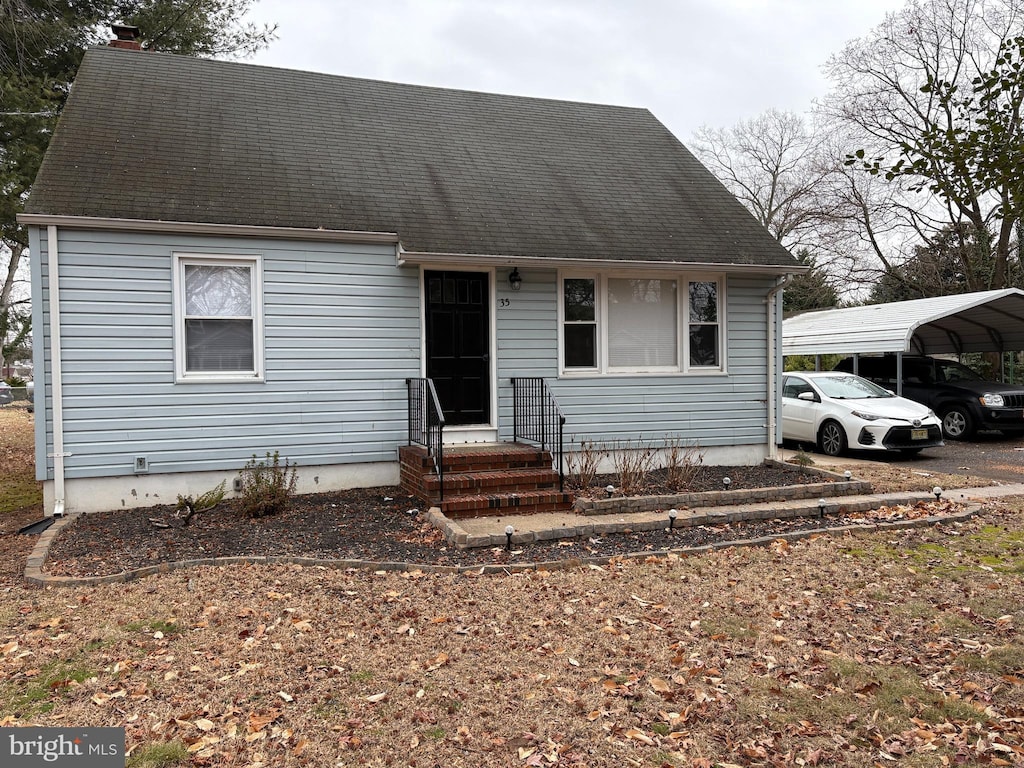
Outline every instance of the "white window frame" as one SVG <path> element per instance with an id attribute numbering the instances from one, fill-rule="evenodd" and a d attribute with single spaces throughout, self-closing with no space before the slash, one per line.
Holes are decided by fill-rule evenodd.
<path id="1" fill-rule="evenodd" d="M 567 273 L 559 275 L 558 284 L 558 346 L 559 368 L 562 373 L 575 374 L 589 374 L 598 373 L 603 370 L 604 344 L 602 337 L 602 329 L 606 324 L 603 318 L 602 283 L 599 275 L 595 273 Z M 567 321 L 565 315 L 565 281 L 571 279 L 592 280 L 594 283 L 595 301 L 593 326 L 595 326 L 595 366 L 565 367 L 565 325 L 572 321 Z M 591 325 L 591 321 L 580 321 L 579 325 Z"/>
<path id="2" fill-rule="evenodd" d="M 681 308 L 685 315 L 681 319 L 683 338 L 684 361 L 687 372 L 725 372 L 725 281 L 723 276 L 719 275 L 697 274 L 680 275 Z M 717 317 L 716 323 L 695 323 L 695 325 L 717 325 L 717 354 L 718 364 L 710 366 L 699 366 L 690 364 L 690 301 L 689 284 L 699 282 L 716 283 Z"/>
<path id="3" fill-rule="evenodd" d="M 668 271 L 637 271 L 617 270 L 583 271 L 559 271 L 557 286 L 558 359 L 560 377 L 606 376 L 726 374 L 726 281 L 724 273 L 691 273 Z M 670 280 L 676 282 L 677 366 L 610 366 L 609 361 L 609 344 L 608 282 L 609 278 L 624 279 L 649 279 Z M 592 279 L 595 285 L 595 316 L 597 327 L 597 367 L 565 367 L 565 330 L 564 283 L 566 279 Z M 717 287 L 717 346 L 718 364 L 713 366 L 690 366 L 690 326 L 689 285 L 693 282 L 715 283 Z"/>
<path id="4" fill-rule="evenodd" d="M 175 382 L 181 383 L 230 381 L 235 382 L 263 382 L 265 374 L 264 352 L 263 283 L 263 271 L 262 256 L 255 254 L 230 254 L 173 253 L 173 279 L 172 280 L 175 363 Z M 253 369 L 245 371 L 186 371 L 186 322 L 185 269 L 187 265 L 249 267 L 251 280 L 253 337 Z"/>

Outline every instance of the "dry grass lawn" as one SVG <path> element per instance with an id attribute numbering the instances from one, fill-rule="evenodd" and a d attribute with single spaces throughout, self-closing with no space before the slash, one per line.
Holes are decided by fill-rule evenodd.
<path id="1" fill-rule="evenodd" d="M 1024 521 L 1024 499 L 992 503 L 982 515 L 963 525 L 829 537 L 762 548 L 498 577 L 354 572 L 287 566 L 199 568 L 117 585 L 71 589 L 27 590 L 10 570 L 0 586 L 0 725 L 126 726 L 131 766 L 595 766 L 830 765 L 857 766 L 1024 765 Z M 6 533 L 8 561 L 16 537 Z"/>
<path id="2" fill-rule="evenodd" d="M 35 479 L 34 448 L 34 427 L 33 416 L 24 409 L 4 405 L 0 410 L 0 531 L 7 530 L 3 523 L 28 517 L 36 520 L 42 513 L 42 495 L 40 485 Z"/>

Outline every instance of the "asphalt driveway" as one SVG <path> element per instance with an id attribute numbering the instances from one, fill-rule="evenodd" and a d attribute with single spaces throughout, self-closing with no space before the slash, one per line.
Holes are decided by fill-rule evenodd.
<path id="1" fill-rule="evenodd" d="M 851 458 L 868 460 L 921 471 L 954 474 L 970 474 L 989 478 L 1003 482 L 1024 482 L 1024 438 L 1008 438 L 997 432 L 980 432 L 970 441 L 946 440 L 944 447 L 926 449 L 916 456 L 907 456 L 896 452 L 852 451 L 847 455 Z M 844 457 L 836 459 L 819 455 L 816 451 L 807 451 L 819 464 L 842 463 Z M 787 441 L 787 447 L 792 447 Z"/>

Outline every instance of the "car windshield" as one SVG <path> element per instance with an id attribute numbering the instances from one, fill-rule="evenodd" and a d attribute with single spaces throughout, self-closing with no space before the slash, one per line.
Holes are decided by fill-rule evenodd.
<path id="1" fill-rule="evenodd" d="M 813 381 L 826 396 L 836 399 L 851 399 L 890 398 L 894 396 L 891 392 L 869 381 L 858 376 L 844 375 L 817 377 Z"/>
<path id="2" fill-rule="evenodd" d="M 955 362 L 939 362 L 939 369 L 943 379 L 948 382 L 965 381 L 983 381 L 982 377 L 966 366 Z"/>

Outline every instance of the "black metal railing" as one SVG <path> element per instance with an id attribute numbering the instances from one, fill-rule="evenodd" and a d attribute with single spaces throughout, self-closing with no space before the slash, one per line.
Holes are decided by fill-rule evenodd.
<path id="1" fill-rule="evenodd" d="M 563 461 L 565 417 L 556 399 L 543 379 L 538 377 L 512 377 L 513 393 L 513 424 L 515 441 L 524 440 L 539 443 L 542 450 L 550 450 L 553 456 L 553 462 L 559 472 L 560 491 L 564 491 L 564 476 Z"/>
<path id="2" fill-rule="evenodd" d="M 432 459 L 440 482 L 440 500 L 443 501 L 444 491 L 443 446 L 443 433 L 445 421 L 433 381 L 427 378 L 406 378 L 408 394 L 408 441 L 410 445 L 417 444 L 424 446 Z"/>

